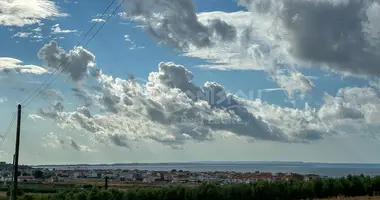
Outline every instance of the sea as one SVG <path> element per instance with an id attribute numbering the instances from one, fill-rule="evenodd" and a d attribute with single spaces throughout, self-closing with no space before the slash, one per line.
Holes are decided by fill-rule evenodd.
<path id="1" fill-rule="evenodd" d="M 33 166 L 40 168 L 46 168 L 58 170 L 69 169 L 110 169 L 108 170 L 117 169 L 141 170 L 158 171 L 170 171 L 171 169 L 195 172 L 213 172 L 217 171 L 226 172 L 254 172 L 258 171 L 263 172 L 279 173 L 280 172 L 287 173 L 310 174 L 315 174 L 328 177 L 342 177 L 350 174 L 357 175 L 380 176 L 380 164 L 347 164 L 314 163 L 292 162 L 196 162 L 194 163 L 144 163 L 122 164 L 96 165 L 89 165 L 85 164 L 81 165 L 45 165 Z"/>

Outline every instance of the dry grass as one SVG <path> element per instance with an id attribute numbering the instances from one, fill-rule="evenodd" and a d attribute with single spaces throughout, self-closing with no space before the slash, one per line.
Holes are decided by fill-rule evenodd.
<path id="1" fill-rule="evenodd" d="M 380 196 L 376 196 L 378 197 L 341 197 L 326 199 L 320 199 L 323 200 L 380 200 Z"/>

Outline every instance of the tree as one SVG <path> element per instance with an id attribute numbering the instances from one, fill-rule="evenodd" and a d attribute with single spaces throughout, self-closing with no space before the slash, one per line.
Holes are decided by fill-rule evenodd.
<path id="1" fill-rule="evenodd" d="M 23 171 L 22 176 L 30 176 L 30 174 L 26 172 L 24 172 Z"/>
<path id="2" fill-rule="evenodd" d="M 37 179 L 41 179 L 43 177 L 44 173 L 40 170 L 37 170 L 33 172 L 33 176 Z"/>

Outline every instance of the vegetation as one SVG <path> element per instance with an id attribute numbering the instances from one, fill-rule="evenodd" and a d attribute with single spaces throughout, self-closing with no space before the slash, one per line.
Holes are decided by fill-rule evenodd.
<path id="1" fill-rule="evenodd" d="M 33 176 L 37 179 L 39 179 L 43 178 L 44 174 L 41 170 L 37 170 L 33 172 Z"/>
<path id="2" fill-rule="evenodd" d="M 288 181 L 260 181 L 249 184 L 237 184 L 225 185 L 205 184 L 194 188 L 177 186 L 157 188 L 135 188 L 123 190 L 112 189 L 108 190 L 97 187 L 87 188 L 89 187 L 62 188 L 56 188 L 55 194 L 49 194 L 37 196 L 30 194 L 33 191 L 22 191 L 26 193 L 20 198 L 27 200 L 39 199 L 60 200 L 66 200 L 70 199 L 77 200 L 101 200 L 105 199 L 122 200 L 198 200 L 268 200 L 286 200 L 309 199 L 319 199 L 343 196 L 347 197 L 368 196 L 380 195 L 380 177 L 356 176 L 349 176 L 343 178 L 333 179 L 335 178 L 320 179 L 309 181 L 302 181 L 298 180 Z"/>
<path id="3" fill-rule="evenodd" d="M 360 197 L 337 197 L 326 199 L 320 199 L 323 200 L 380 200 L 380 197 L 378 196 L 364 196 Z"/>

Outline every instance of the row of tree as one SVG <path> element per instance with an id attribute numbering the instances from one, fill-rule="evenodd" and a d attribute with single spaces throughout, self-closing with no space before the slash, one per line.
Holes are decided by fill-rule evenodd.
<path id="1" fill-rule="evenodd" d="M 380 195 L 380 177 L 358 176 L 349 176 L 342 178 L 331 178 L 308 181 L 260 181 L 248 184 L 238 184 L 224 185 L 206 184 L 196 187 L 186 187 L 182 186 L 176 187 L 152 188 L 139 188 L 124 190 L 116 190 L 114 189 L 108 190 L 96 188 L 86 189 L 74 189 L 70 191 L 63 191 L 52 196 L 50 199 L 55 200 L 65 200 L 69 199 L 78 200 L 106 200 L 110 199 L 117 200 L 238 200 L 289 200 L 312 199 L 340 196 L 367 196 Z"/>

